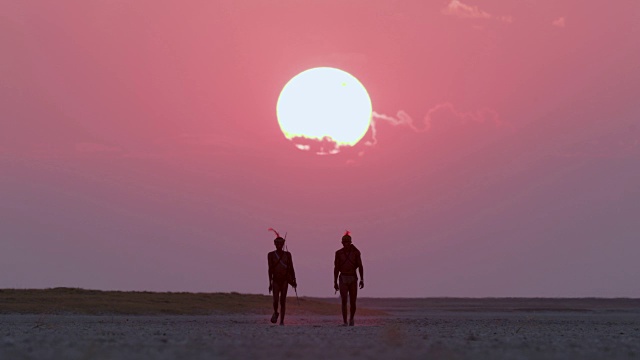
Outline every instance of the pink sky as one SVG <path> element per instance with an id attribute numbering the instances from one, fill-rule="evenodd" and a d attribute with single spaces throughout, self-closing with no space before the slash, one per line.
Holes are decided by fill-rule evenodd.
<path id="1" fill-rule="evenodd" d="M 640 296 L 640 101 L 640 2 L 532 1 L 389 1 L 385 0 L 273 1 L 64 1 L 4 1 L 0 6 L 0 205 L 0 288 L 80 287 L 98 289 L 267 293 L 266 253 L 274 248 L 269 226 L 285 232 L 296 263 L 300 296 L 332 296 L 332 259 L 346 228 L 363 254 L 366 286 L 360 295 L 381 297 L 430 296 Z M 277 97 L 284 84 L 297 73 L 316 66 L 336 66 L 356 76 L 368 90 L 373 103 L 375 128 L 356 147 L 328 157 L 298 150 L 280 133 L 275 113 Z"/>

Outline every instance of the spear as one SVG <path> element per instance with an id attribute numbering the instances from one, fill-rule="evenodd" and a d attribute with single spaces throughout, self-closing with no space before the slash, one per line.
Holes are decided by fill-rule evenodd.
<path id="1" fill-rule="evenodd" d="M 297 287 L 294 287 L 294 291 L 296 295 L 297 304 L 299 307 L 299 300 L 297 292 Z M 285 232 L 285 238 L 284 236 L 285 242 L 285 249 L 288 253 L 288 247 L 286 241 L 286 237 L 288 232 Z"/>

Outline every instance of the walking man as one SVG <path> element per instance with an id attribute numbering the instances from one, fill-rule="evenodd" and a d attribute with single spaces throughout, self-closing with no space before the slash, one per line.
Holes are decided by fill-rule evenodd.
<path id="1" fill-rule="evenodd" d="M 356 310 L 356 304 L 358 288 L 358 278 L 356 272 L 356 268 L 359 272 L 360 276 L 359 288 L 362 289 L 364 286 L 364 281 L 363 268 L 360 251 L 352 244 L 352 239 L 348 230 L 342 238 L 343 248 L 335 252 L 334 269 L 334 289 L 340 292 L 342 304 L 343 325 L 354 326 L 354 318 Z M 347 322 L 347 297 L 348 295 L 350 306 L 350 316 L 348 324 Z"/>
<path id="2" fill-rule="evenodd" d="M 268 253 L 268 264 L 269 292 L 273 292 L 273 306 L 274 312 L 271 318 L 271 323 L 276 323 L 280 315 L 280 325 L 284 325 L 284 321 L 286 308 L 286 297 L 289 283 L 296 289 L 297 285 L 291 253 L 283 250 L 285 239 L 280 236 L 278 232 L 271 228 L 269 230 L 274 232 L 276 236 L 274 243 L 276 250 Z M 278 311 L 278 304 L 280 304 L 280 314 Z"/>

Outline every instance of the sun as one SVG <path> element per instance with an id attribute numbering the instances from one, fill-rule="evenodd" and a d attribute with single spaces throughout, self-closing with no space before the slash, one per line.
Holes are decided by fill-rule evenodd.
<path id="1" fill-rule="evenodd" d="M 314 151 L 319 154 L 333 154 L 338 153 L 341 147 L 354 146 L 364 137 L 370 127 L 372 115 L 372 106 L 370 98 L 365 88 L 360 81 L 350 74 L 342 70 L 328 67 L 318 67 L 301 72 L 290 80 L 284 87 L 280 94 L 277 104 L 277 116 L 280 128 L 287 139 L 291 140 L 300 150 Z"/>

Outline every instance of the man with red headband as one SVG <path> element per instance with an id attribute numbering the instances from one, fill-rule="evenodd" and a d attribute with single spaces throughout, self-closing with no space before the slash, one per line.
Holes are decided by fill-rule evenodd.
<path id="1" fill-rule="evenodd" d="M 286 308 L 286 297 L 289 283 L 296 289 L 297 285 L 291 253 L 283 250 L 285 239 L 280 236 L 276 230 L 270 228 L 269 230 L 274 232 L 276 236 L 274 242 L 276 250 L 268 253 L 268 264 L 269 292 L 273 292 L 273 304 L 274 312 L 271 318 L 271 323 L 276 323 L 280 315 L 280 325 L 284 325 L 284 321 Z M 278 313 L 278 303 L 280 303 L 280 313 Z"/>
<path id="2" fill-rule="evenodd" d="M 360 276 L 359 288 L 362 289 L 364 286 L 364 281 L 363 268 L 360 251 L 352 244 L 352 239 L 348 230 L 342 238 L 343 248 L 335 252 L 334 269 L 334 290 L 340 291 L 342 303 L 342 312 L 344 325 L 354 326 L 354 317 L 356 310 L 356 303 L 358 287 L 358 278 L 356 272 L 356 268 L 359 272 Z M 350 307 L 350 318 L 347 324 L 347 296 L 349 297 Z"/>

